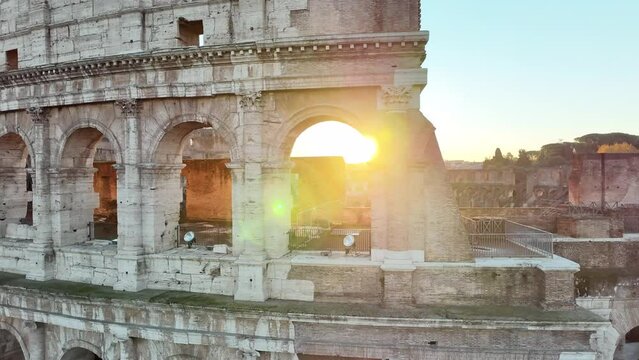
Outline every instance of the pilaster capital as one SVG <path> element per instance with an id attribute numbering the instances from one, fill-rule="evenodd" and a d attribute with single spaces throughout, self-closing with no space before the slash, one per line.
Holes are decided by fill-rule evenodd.
<path id="1" fill-rule="evenodd" d="M 413 96 L 413 90 L 411 86 L 383 86 L 381 95 L 384 106 L 389 107 L 405 106 L 409 104 Z"/>
<path id="2" fill-rule="evenodd" d="M 262 91 L 256 91 L 254 92 L 249 92 L 241 94 L 238 94 L 240 97 L 239 103 L 242 110 L 245 111 L 258 111 L 262 109 L 264 105 L 263 102 Z"/>
<path id="3" fill-rule="evenodd" d="M 27 114 L 29 114 L 33 123 L 37 125 L 41 125 L 46 123 L 47 121 L 48 123 L 48 109 L 44 107 L 42 107 L 35 105 L 37 106 L 30 106 L 30 107 L 26 109 Z"/>
<path id="4" fill-rule="evenodd" d="M 125 117 L 137 117 L 138 114 L 141 108 L 141 104 L 135 99 L 121 99 L 115 101 L 115 105 L 120 108 L 121 114 Z"/>

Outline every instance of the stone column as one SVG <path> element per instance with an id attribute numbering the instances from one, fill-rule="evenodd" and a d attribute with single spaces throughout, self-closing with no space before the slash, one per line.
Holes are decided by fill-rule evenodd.
<path id="1" fill-rule="evenodd" d="M 142 243 L 141 180 L 139 164 L 141 158 L 139 108 L 137 101 L 133 99 L 117 100 L 115 104 L 121 111 L 122 118 L 125 122 L 124 163 L 116 167 L 118 177 L 117 181 L 118 203 L 118 252 L 117 256 L 118 280 L 114 286 L 115 290 L 137 291 L 145 288 L 144 271 L 143 247 Z"/>
<path id="2" fill-rule="evenodd" d="M 264 193 L 264 197 L 263 201 L 265 249 L 266 253 L 269 258 L 278 258 L 289 252 L 288 246 L 289 238 L 288 232 L 291 230 L 291 211 L 292 207 L 291 184 L 291 174 L 292 162 L 285 163 L 265 164 L 263 173 Z"/>
<path id="3" fill-rule="evenodd" d="M 182 200 L 182 192 L 180 176 L 184 164 L 143 164 L 141 168 L 142 196 L 144 200 L 142 204 L 142 217 L 143 229 L 142 242 L 145 253 L 158 253 L 175 247 L 180 244 L 177 228 L 179 223 L 180 209 L 180 204 Z"/>
<path id="4" fill-rule="evenodd" d="M 28 338 L 28 344 L 29 360 L 45 360 L 45 352 L 46 348 L 45 339 L 45 324 L 32 321 L 26 321 L 25 324 L 25 328 Z"/>
<path id="5" fill-rule="evenodd" d="M 90 240 L 90 226 L 93 219 L 93 210 L 99 206 L 99 195 L 93 191 L 93 176 L 97 169 L 92 168 L 65 168 L 63 169 L 49 169 L 49 176 L 51 185 L 52 217 L 53 230 L 52 234 L 54 245 L 58 247 L 80 243 Z"/>
<path id="6" fill-rule="evenodd" d="M 34 145 L 34 152 L 33 156 L 35 173 L 33 193 L 33 210 L 35 237 L 33 243 L 28 249 L 31 271 L 26 274 L 27 279 L 43 281 L 54 278 L 54 268 L 55 256 L 53 250 L 51 212 L 50 183 L 48 170 L 50 166 L 50 146 L 48 113 L 46 108 L 34 106 L 29 108 L 27 112 L 31 117 L 33 123 Z"/>
<path id="7" fill-rule="evenodd" d="M 242 220 L 239 226 L 234 226 L 234 230 L 239 230 L 240 234 L 234 236 L 241 236 L 242 252 L 233 251 L 240 256 L 236 262 L 238 269 L 238 275 L 237 290 L 235 294 L 235 300 L 265 301 L 269 296 L 266 274 L 266 254 L 264 244 L 264 209 L 262 127 L 262 95 L 260 91 L 243 95 L 238 98 L 238 104 L 241 109 L 240 116 L 244 141 L 244 160 L 241 179 L 234 175 L 233 190 L 241 192 L 241 214 Z M 239 172 L 240 164 L 230 165 L 236 176 Z M 243 181 L 236 184 L 236 178 Z M 234 206 L 233 212 L 237 211 Z"/>

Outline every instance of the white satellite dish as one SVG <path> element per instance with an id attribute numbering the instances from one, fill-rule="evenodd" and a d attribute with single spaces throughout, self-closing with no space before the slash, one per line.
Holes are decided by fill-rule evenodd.
<path id="1" fill-rule="evenodd" d="M 350 235 L 346 235 L 343 240 L 343 244 L 345 248 L 345 252 L 347 256 L 348 254 L 355 243 L 356 241 L 355 237 L 353 235 L 349 234 Z"/>
<path id="2" fill-rule="evenodd" d="M 346 235 L 343 240 L 343 245 L 346 247 L 351 247 L 353 246 L 355 242 L 355 238 L 354 236 L 349 234 L 350 235 Z"/>
<path id="3" fill-rule="evenodd" d="M 191 248 L 196 239 L 195 233 L 193 231 L 189 231 L 185 233 L 183 238 L 186 243 L 188 248 Z"/>

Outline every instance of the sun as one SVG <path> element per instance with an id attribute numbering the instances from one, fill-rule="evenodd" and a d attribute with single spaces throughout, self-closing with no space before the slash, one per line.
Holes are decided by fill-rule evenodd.
<path id="1" fill-rule="evenodd" d="M 373 138 L 364 136 L 358 131 L 349 125 L 336 121 L 326 121 L 311 126 L 299 135 L 295 142 L 291 153 L 291 157 L 312 157 L 341 156 L 347 164 L 356 164 L 365 163 L 371 161 L 377 152 L 377 143 Z"/>

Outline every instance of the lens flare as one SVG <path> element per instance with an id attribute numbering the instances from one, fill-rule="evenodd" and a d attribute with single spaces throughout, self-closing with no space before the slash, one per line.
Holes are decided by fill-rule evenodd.
<path id="1" fill-rule="evenodd" d="M 365 137 L 358 131 L 349 125 L 336 121 L 326 121 L 314 125 L 302 132 L 296 140 L 291 153 L 291 157 L 310 157 L 339 156 L 343 157 L 345 162 L 349 164 L 355 164 L 370 162 L 376 154 L 378 146 L 376 140 L 370 137 Z"/>

